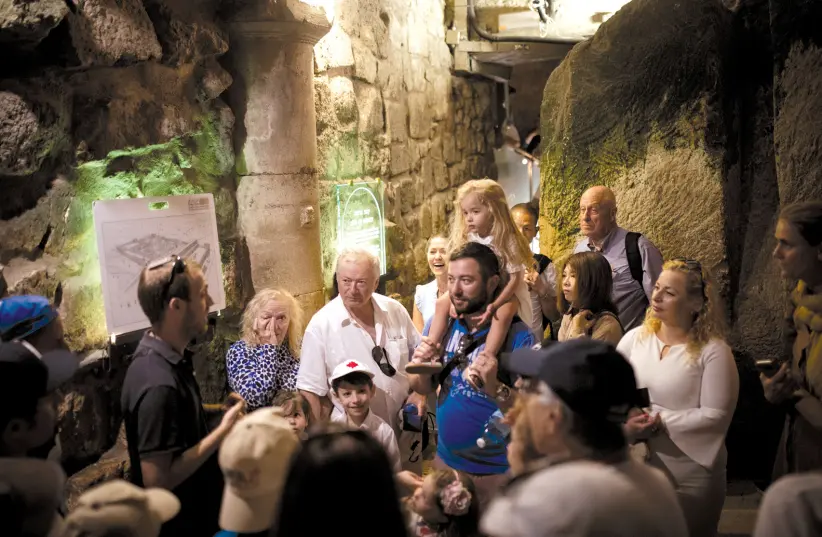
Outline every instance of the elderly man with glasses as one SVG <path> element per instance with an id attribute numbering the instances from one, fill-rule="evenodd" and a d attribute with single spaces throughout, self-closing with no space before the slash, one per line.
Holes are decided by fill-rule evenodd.
<path id="1" fill-rule="evenodd" d="M 336 275 L 339 294 L 314 315 L 308 325 L 303 338 L 299 370 L 296 386 L 310 404 L 313 423 L 342 416 L 342 408 L 330 390 L 332 372 L 340 364 L 348 360 L 357 360 L 371 371 L 376 392 L 371 402 L 371 411 L 384 420 L 398 433 L 400 426 L 399 412 L 406 402 L 416 405 L 419 416 L 426 412 L 424 397 L 410 393 L 408 379 L 404 370 L 409 357 L 419 343 L 420 336 L 404 306 L 395 300 L 375 292 L 379 283 L 380 262 L 373 254 L 364 249 L 348 248 L 339 253 L 336 266 Z"/>

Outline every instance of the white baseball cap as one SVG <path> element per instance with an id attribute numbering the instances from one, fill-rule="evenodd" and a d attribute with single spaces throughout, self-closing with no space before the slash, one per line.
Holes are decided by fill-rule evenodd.
<path id="1" fill-rule="evenodd" d="M 239 420 L 222 443 L 219 453 L 219 464 L 225 478 L 225 485 L 218 525 L 224 530 L 245 533 L 261 532 L 271 527 L 280 501 L 282 489 L 293 455 L 299 448 L 300 442 L 282 413 L 282 408 L 267 407 L 253 411 Z"/>
<path id="2" fill-rule="evenodd" d="M 359 361 L 351 359 L 353 360 L 347 360 L 336 366 L 332 373 L 331 378 L 332 381 L 340 378 L 355 372 L 361 372 L 366 374 L 372 378 L 375 376 L 373 372 Z"/>
<path id="3" fill-rule="evenodd" d="M 123 480 L 117 479 L 91 488 L 79 497 L 77 505 L 65 520 L 63 537 L 94 535 L 106 535 L 113 534 L 132 537 L 157 537 L 163 524 L 176 516 L 180 509 L 180 502 L 174 494 L 162 488 L 142 488 Z"/>

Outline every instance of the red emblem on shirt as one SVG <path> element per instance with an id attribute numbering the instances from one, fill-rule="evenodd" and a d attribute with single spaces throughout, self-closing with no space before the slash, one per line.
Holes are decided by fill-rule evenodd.
<path id="1" fill-rule="evenodd" d="M 348 363 L 347 362 L 346 366 L 353 369 L 354 368 L 358 367 L 359 365 L 357 362 L 353 361 L 352 361 Z"/>

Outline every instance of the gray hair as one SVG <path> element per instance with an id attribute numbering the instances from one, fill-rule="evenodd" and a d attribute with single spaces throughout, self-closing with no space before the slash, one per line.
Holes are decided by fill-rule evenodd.
<path id="1" fill-rule="evenodd" d="M 348 259 L 358 261 L 363 260 L 367 260 L 372 267 L 375 278 L 379 279 L 381 268 L 380 259 L 367 249 L 360 247 L 346 247 L 338 255 L 335 267 L 338 272 L 340 262 Z"/>

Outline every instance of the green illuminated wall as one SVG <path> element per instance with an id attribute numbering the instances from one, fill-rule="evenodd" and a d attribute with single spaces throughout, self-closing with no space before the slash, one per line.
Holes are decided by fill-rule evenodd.
<path id="1" fill-rule="evenodd" d="M 233 175 L 233 152 L 216 121 L 208 118 L 201 122 L 198 131 L 162 144 L 110 152 L 105 159 L 87 162 L 74 169 L 72 180 L 75 195 L 69 207 L 66 221 L 67 231 L 66 254 L 60 266 L 58 276 L 61 281 L 67 281 L 68 297 L 66 306 L 72 315 L 66 315 L 66 335 L 73 349 L 87 349 L 105 343 L 106 335 L 96 240 L 92 215 L 92 203 L 96 200 L 209 193 L 214 194 L 226 285 L 227 304 L 237 304 L 238 296 L 233 279 L 234 253 L 233 232 L 235 209 Z"/>

